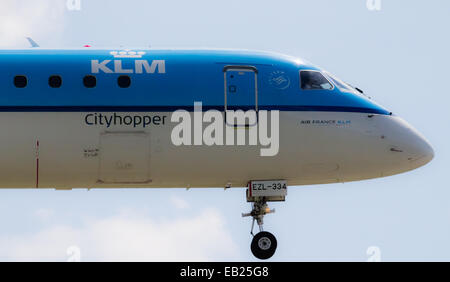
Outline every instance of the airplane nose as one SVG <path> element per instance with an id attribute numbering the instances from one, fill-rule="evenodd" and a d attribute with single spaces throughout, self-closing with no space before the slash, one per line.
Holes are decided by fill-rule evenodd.
<path id="1" fill-rule="evenodd" d="M 430 162 L 434 157 L 434 151 L 432 147 L 428 141 L 419 133 L 417 131 L 413 133 L 414 137 L 410 138 L 413 140 L 409 140 L 410 144 L 409 144 L 411 148 L 407 152 L 410 156 L 408 159 L 410 162 L 420 164 L 419 166 L 422 166 Z M 415 131 L 414 128 L 413 131 Z"/>
<path id="2" fill-rule="evenodd" d="M 434 151 L 431 145 L 423 135 L 401 118 L 396 117 L 392 117 L 396 125 L 391 129 L 395 130 L 390 134 L 393 138 L 392 143 L 390 143 L 390 151 L 405 162 L 408 170 L 411 170 L 422 166 L 430 162 L 434 157 Z"/>

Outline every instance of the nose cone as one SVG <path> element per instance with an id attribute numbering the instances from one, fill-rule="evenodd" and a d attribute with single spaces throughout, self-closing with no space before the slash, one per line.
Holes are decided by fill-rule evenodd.
<path id="1" fill-rule="evenodd" d="M 408 143 L 404 145 L 407 149 L 407 154 L 409 155 L 408 159 L 414 167 L 414 168 L 422 166 L 430 162 L 434 157 L 434 151 L 430 143 L 418 132 L 414 129 L 412 129 L 413 133 L 413 137 L 407 141 Z"/>
<path id="2" fill-rule="evenodd" d="M 397 117 L 392 117 L 392 126 L 387 131 L 389 139 L 388 143 L 390 148 L 391 156 L 395 157 L 401 164 L 401 170 L 406 171 L 415 169 L 429 163 L 434 157 L 434 151 L 430 143 L 425 138 L 423 135 L 401 118 Z"/>

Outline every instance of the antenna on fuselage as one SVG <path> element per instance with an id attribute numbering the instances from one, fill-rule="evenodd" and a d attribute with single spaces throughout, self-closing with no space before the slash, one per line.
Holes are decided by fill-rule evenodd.
<path id="1" fill-rule="evenodd" d="M 36 48 L 40 47 L 32 38 L 28 37 L 25 38 L 29 41 L 29 42 L 31 46 L 31 48 Z"/>

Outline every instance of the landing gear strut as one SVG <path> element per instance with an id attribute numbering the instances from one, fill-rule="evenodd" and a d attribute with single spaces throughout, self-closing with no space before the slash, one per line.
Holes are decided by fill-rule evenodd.
<path id="1" fill-rule="evenodd" d="M 277 246 L 277 241 L 274 235 L 270 233 L 263 230 L 263 217 L 267 214 L 276 212 L 275 210 L 271 210 L 268 206 L 265 198 L 263 197 L 254 202 L 252 210 L 250 213 L 242 214 L 243 217 L 253 217 L 251 232 L 250 232 L 253 238 L 251 245 L 251 250 L 254 256 L 259 259 L 263 260 L 271 258 L 274 254 L 276 250 Z M 255 220 L 257 222 L 260 232 L 255 235 L 253 234 Z"/>
<path id="2" fill-rule="evenodd" d="M 264 260 L 271 258 L 274 255 L 277 248 L 277 241 L 274 235 L 263 230 L 264 219 L 265 214 L 273 213 L 276 211 L 269 208 L 267 202 L 276 201 L 285 201 L 285 197 L 287 194 L 287 188 L 286 181 L 282 180 L 276 180 L 274 181 L 251 181 L 247 190 L 247 202 L 252 202 L 252 208 L 251 212 L 242 214 L 243 217 L 253 217 L 250 235 L 254 236 L 251 243 L 251 250 L 254 256 L 259 259 Z M 259 233 L 255 234 L 253 233 L 255 222 L 255 220 L 259 228 Z"/>

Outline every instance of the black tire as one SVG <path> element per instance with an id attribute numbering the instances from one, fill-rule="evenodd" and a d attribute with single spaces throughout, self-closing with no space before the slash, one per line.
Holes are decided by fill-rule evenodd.
<path id="1" fill-rule="evenodd" d="M 275 236 L 268 232 L 260 232 L 254 236 L 251 245 L 251 250 L 254 256 L 259 259 L 264 260 L 271 258 L 274 254 L 276 250 L 277 246 L 277 241 L 275 237 Z"/>

